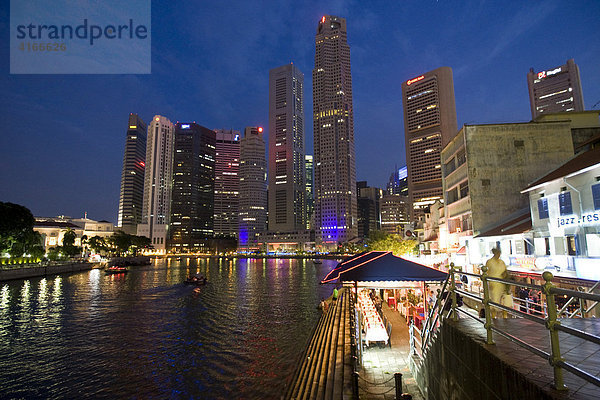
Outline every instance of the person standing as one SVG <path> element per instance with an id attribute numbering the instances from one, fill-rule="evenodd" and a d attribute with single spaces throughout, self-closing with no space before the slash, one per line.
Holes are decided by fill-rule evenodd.
<path id="1" fill-rule="evenodd" d="M 492 248 L 493 257 L 488 260 L 485 265 L 487 269 L 487 274 L 489 278 L 494 278 L 505 279 L 507 276 L 507 268 L 505 263 L 500 258 L 501 252 L 499 248 Z M 507 291 L 507 287 L 504 283 L 488 281 L 489 293 L 490 301 L 501 305 L 502 297 Z M 492 318 L 496 318 L 497 311 L 495 307 L 491 307 L 491 314 Z"/>

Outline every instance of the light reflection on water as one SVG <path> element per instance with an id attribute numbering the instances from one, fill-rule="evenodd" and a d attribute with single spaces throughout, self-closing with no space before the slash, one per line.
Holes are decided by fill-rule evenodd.
<path id="1" fill-rule="evenodd" d="M 305 260 L 215 259 L 154 260 L 150 266 L 133 267 L 129 274 L 105 275 L 101 270 L 4 283 L 0 292 L 0 397 L 53 398 L 278 398 L 319 315 L 316 306 L 322 297 L 330 295 L 332 287 L 319 285 L 318 281 L 336 264 L 326 260 L 321 266 Z M 186 276 L 195 273 L 205 274 L 210 282 L 197 294 L 182 282 Z"/>

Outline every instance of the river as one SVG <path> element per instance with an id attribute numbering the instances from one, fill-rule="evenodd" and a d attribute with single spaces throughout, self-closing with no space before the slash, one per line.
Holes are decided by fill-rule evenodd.
<path id="1" fill-rule="evenodd" d="M 0 283 L 0 398 L 66 398 L 221 399 L 279 399 L 320 314 L 316 307 L 322 297 L 330 296 L 333 287 L 318 283 L 336 263 L 332 259 L 315 266 L 311 260 L 283 259 L 206 259 L 184 258 L 179 261 L 172 258 L 154 260 L 151 265 L 132 268 L 128 274 L 107 275 L 101 270 Z M 191 273 L 202 273 L 210 282 L 197 293 L 181 282 Z"/>

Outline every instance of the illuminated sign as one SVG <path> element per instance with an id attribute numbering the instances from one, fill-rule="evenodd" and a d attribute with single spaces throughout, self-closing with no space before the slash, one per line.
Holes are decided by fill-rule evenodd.
<path id="1" fill-rule="evenodd" d="M 138 127 L 135 125 L 131 125 L 130 124 L 129 129 L 135 129 Z"/>
<path id="2" fill-rule="evenodd" d="M 239 141 L 239 136 L 241 135 L 237 134 L 234 136 L 234 141 Z"/>
<path id="3" fill-rule="evenodd" d="M 182 124 L 181 127 L 181 129 L 188 129 L 190 128 L 190 124 Z"/>
<path id="4" fill-rule="evenodd" d="M 263 132 L 263 128 L 261 127 L 259 127 L 258 130 L 259 133 L 262 133 Z"/>
<path id="5" fill-rule="evenodd" d="M 325 16 L 323 16 L 321 22 L 324 23 L 325 21 Z"/>
<path id="6" fill-rule="evenodd" d="M 595 212 L 591 213 L 583 214 L 580 219 L 576 216 L 568 217 L 561 217 L 557 218 L 558 226 L 582 225 L 585 224 L 596 223 L 596 224 L 600 223 L 600 212 Z"/>
<path id="7" fill-rule="evenodd" d="M 411 79 L 406 82 L 407 86 L 411 86 L 410 85 L 424 79 L 424 75 L 417 77 L 413 79 Z"/>
<path id="8" fill-rule="evenodd" d="M 145 167 L 145 162 L 141 161 L 139 162 L 140 166 Z"/>
<path id="9" fill-rule="evenodd" d="M 538 72 L 537 76 L 540 80 L 547 77 L 560 73 L 563 70 L 561 69 L 563 68 L 559 67 L 552 70 Z"/>

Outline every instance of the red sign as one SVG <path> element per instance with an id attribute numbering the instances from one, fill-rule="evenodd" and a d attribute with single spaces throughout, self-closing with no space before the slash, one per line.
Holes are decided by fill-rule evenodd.
<path id="1" fill-rule="evenodd" d="M 424 75 L 417 77 L 413 79 L 411 79 L 406 82 L 407 86 L 409 86 L 413 83 L 417 82 L 423 79 L 424 79 Z"/>

